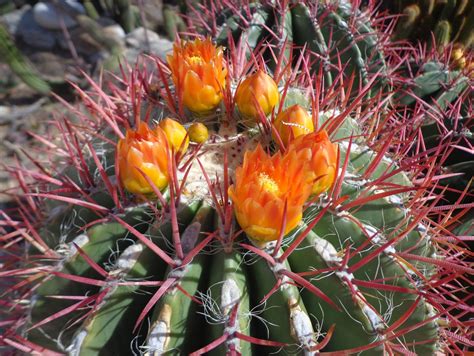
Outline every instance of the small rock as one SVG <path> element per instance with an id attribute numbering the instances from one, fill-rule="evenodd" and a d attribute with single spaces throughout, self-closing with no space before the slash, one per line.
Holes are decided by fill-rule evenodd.
<path id="1" fill-rule="evenodd" d="M 126 35 L 125 32 L 121 26 L 117 24 L 107 26 L 103 28 L 103 33 L 104 31 L 105 35 L 119 43 L 121 43 L 123 39 L 124 39 Z"/>
<path id="2" fill-rule="evenodd" d="M 1 16 L 0 17 L 0 21 L 6 28 L 10 34 L 15 35 L 17 34 L 18 28 L 22 18 L 25 14 L 27 12 L 31 9 L 31 5 L 26 5 L 21 8 L 15 11 L 10 12 Z"/>
<path id="3" fill-rule="evenodd" d="M 126 56 L 129 61 L 133 62 L 140 53 L 145 52 L 155 55 L 165 60 L 167 54 L 172 50 L 173 46 L 172 42 L 167 39 L 161 37 L 156 33 L 150 30 L 146 30 L 142 27 L 136 29 L 130 33 L 126 37 L 126 43 L 128 48 Z M 147 37 L 149 42 L 149 47 L 148 49 Z"/>
<path id="4" fill-rule="evenodd" d="M 9 33 L 24 41 L 28 45 L 40 49 L 49 50 L 53 48 L 58 38 L 61 34 L 50 31 L 43 28 L 36 23 L 31 6 L 25 4 L 21 9 L 11 12 L 0 17 L 0 22 L 5 25 Z"/>
<path id="5" fill-rule="evenodd" d="M 139 27 L 129 33 L 126 37 L 126 43 L 130 46 L 136 48 L 143 48 L 143 50 L 148 50 L 146 49 L 147 43 L 147 38 L 150 44 L 154 42 L 159 41 L 160 37 L 157 33 L 148 29 L 142 28 L 144 27 Z"/>
<path id="6" fill-rule="evenodd" d="M 22 14 L 21 18 L 17 25 L 15 33 L 16 36 L 21 39 L 27 44 L 33 47 L 46 50 L 50 50 L 54 47 L 57 40 L 61 33 L 56 33 L 52 31 L 46 30 L 37 24 L 34 19 L 33 10 L 31 9 Z"/>
<path id="7" fill-rule="evenodd" d="M 0 105 L 0 120 L 4 117 L 8 116 L 10 114 L 11 108 L 8 106 L 4 106 Z"/>
<path id="8" fill-rule="evenodd" d="M 37 24 L 46 29 L 53 30 L 62 30 L 62 24 L 68 28 L 75 26 L 77 24 L 75 20 L 64 11 L 62 11 L 60 7 L 50 3 L 39 2 L 33 7 L 34 18 Z M 85 12 L 83 5 L 73 0 L 66 0 L 62 2 L 62 5 L 67 6 L 72 10 L 70 11 L 76 11 L 77 13 L 84 14 Z"/>

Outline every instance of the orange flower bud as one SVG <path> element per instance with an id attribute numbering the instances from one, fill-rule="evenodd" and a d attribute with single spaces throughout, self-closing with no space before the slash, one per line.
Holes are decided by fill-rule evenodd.
<path id="1" fill-rule="evenodd" d="M 272 78 L 261 70 L 258 70 L 257 72 L 247 77 L 237 88 L 235 96 L 235 101 L 240 112 L 244 117 L 252 119 L 257 119 L 259 115 L 259 111 L 256 105 L 257 103 L 265 114 L 268 115 L 278 103 L 280 97 L 277 85 Z"/>
<path id="2" fill-rule="evenodd" d="M 170 148 L 173 148 L 175 152 L 179 152 L 184 155 L 188 147 L 189 143 L 189 138 L 187 135 L 186 128 L 178 122 L 170 118 L 166 118 L 159 122 L 159 127 L 162 129 L 166 136 L 170 145 Z"/>
<path id="3" fill-rule="evenodd" d="M 197 143 L 203 143 L 208 140 L 209 134 L 207 127 L 204 124 L 196 122 L 191 125 L 188 130 L 188 134 L 191 141 Z"/>
<path id="4" fill-rule="evenodd" d="M 141 122 L 136 130 L 127 130 L 125 138 L 119 140 L 117 147 L 117 156 L 119 168 L 119 175 L 122 185 L 130 192 L 136 194 L 148 194 L 153 193 L 153 189 L 142 174 L 145 174 L 152 181 L 157 188 L 161 190 L 167 186 L 169 177 L 167 169 L 168 157 L 167 152 L 168 149 L 166 136 L 158 126 L 155 130 L 151 130 L 146 123 Z"/>
<path id="5" fill-rule="evenodd" d="M 314 131 L 314 125 L 311 117 L 305 109 L 299 105 L 294 105 L 279 113 L 275 121 L 274 125 L 283 143 L 286 147 L 290 141 L 299 136 L 310 133 Z M 274 133 L 272 135 L 274 140 L 278 143 Z"/>
<path id="6" fill-rule="evenodd" d="M 205 40 L 198 39 L 188 42 L 184 41 L 175 43 L 173 53 L 167 56 L 167 60 L 172 74 L 172 78 L 178 92 L 182 99 L 185 106 L 190 110 L 197 113 L 204 113 L 214 109 L 218 106 L 223 97 L 222 90 L 225 86 L 227 71 L 224 64 L 223 51 L 221 47 L 216 47 L 209 38 Z"/>
<path id="7" fill-rule="evenodd" d="M 282 225 L 283 216 L 286 202 L 287 207 L 286 214 L 286 226 L 284 234 L 288 233 L 295 228 L 302 219 L 303 205 L 311 193 L 311 186 L 307 180 L 307 174 L 305 170 L 306 163 L 298 155 L 295 151 L 285 155 L 278 153 L 271 157 L 258 145 L 254 151 L 245 153 L 243 165 L 237 168 L 235 184 L 229 188 L 229 195 L 232 200 L 236 217 L 241 227 L 252 241 L 259 244 L 278 239 Z"/>
<path id="8" fill-rule="evenodd" d="M 336 176 L 337 164 L 338 146 L 330 141 L 325 130 L 312 133 L 298 137 L 289 144 L 288 152 L 293 151 L 299 152 L 304 156 L 308 163 L 309 178 L 312 183 L 312 194 L 317 195 L 328 190 L 333 184 Z"/>

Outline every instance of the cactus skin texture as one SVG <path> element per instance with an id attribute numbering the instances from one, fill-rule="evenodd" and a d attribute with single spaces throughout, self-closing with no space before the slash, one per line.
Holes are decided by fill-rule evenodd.
<path id="1" fill-rule="evenodd" d="M 397 1 L 385 1 L 381 2 L 381 9 L 385 9 L 394 14 L 401 14 L 394 32 L 395 39 L 408 39 L 412 41 L 420 40 L 426 43 L 431 44 L 434 34 L 434 40 L 437 47 L 441 50 L 449 44 L 456 43 L 467 49 L 472 49 L 474 45 L 474 25 L 472 19 L 474 16 L 474 2 L 467 0 L 456 0 L 438 1 L 434 0 L 424 1 L 399 0 Z"/>
<path id="2" fill-rule="evenodd" d="M 245 74 L 232 69 L 232 60 L 243 47 L 228 55 L 229 77 L 221 107 L 204 119 L 211 135 L 204 144 L 192 144 L 182 159 L 169 159 L 170 186 L 154 198 L 130 195 L 119 186 L 115 164 L 115 145 L 125 130 L 143 120 L 153 127 L 155 118 L 176 117 L 184 124 L 203 119 L 178 106 L 172 81 L 160 59 L 146 58 L 157 65 L 155 76 L 147 75 L 151 62 L 124 73 L 123 86 L 112 86 L 108 94 L 95 85 L 92 94 L 80 91 L 87 113 L 76 110 L 80 124 L 67 117 L 56 121 L 64 146 L 58 147 L 52 138 L 44 138 L 52 156 L 64 161 L 62 168 L 37 162 L 38 172 L 16 167 L 12 169 L 23 190 L 16 219 L 4 214 L 5 235 L 0 241 L 8 243 L 4 274 L 14 282 L 7 290 L 5 305 L 14 307 L 10 316 L 19 315 L 0 337 L 0 345 L 16 347 L 24 352 L 94 355 L 163 354 L 260 355 L 272 352 L 312 355 L 319 351 L 343 351 L 376 356 L 388 352 L 430 355 L 450 347 L 462 349 L 469 343 L 463 324 L 453 316 L 453 311 L 467 308 L 464 294 L 453 304 L 447 284 L 473 271 L 458 253 L 462 247 L 446 237 L 443 225 L 430 220 L 430 205 L 421 205 L 426 200 L 439 200 L 424 188 L 434 177 L 420 174 L 420 166 L 430 173 L 435 170 L 420 158 L 402 167 L 396 164 L 403 152 L 387 153 L 396 132 L 379 138 L 377 105 L 368 106 L 363 93 L 350 102 L 343 86 L 324 87 L 323 73 L 309 77 L 307 67 L 295 78 L 291 71 L 277 80 L 282 88 L 281 110 L 298 103 L 311 113 L 316 129 L 325 129 L 339 148 L 339 173 L 330 191 L 307 202 L 302 223 L 285 237 L 260 247 L 253 246 L 235 223 L 227 192 L 244 153 L 259 143 L 274 152 L 271 125 L 279 111 L 261 120 L 260 129 L 243 126 L 233 103 L 234 88 Z M 30 243 L 27 251 L 14 240 L 20 236 Z M 256 64 L 264 60 L 255 52 Z M 284 225 L 284 219 L 275 216 L 277 223 Z"/>

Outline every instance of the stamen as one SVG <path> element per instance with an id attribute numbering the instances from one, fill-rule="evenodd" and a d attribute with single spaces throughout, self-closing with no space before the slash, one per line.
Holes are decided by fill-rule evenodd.
<path id="1" fill-rule="evenodd" d="M 201 56 L 190 56 L 192 57 L 188 57 L 187 60 L 190 65 L 203 65 L 204 62 Z"/>
<path id="2" fill-rule="evenodd" d="M 261 187 L 266 191 L 275 194 L 279 192 L 279 188 L 277 183 L 265 173 L 260 173 L 258 177 L 259 182 Z"/>

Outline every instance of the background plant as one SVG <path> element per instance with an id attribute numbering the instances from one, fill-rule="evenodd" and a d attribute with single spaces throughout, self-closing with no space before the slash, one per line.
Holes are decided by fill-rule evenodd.
<path id="1" fill-rule="evenodd" d="M 387 10 L 393 14 L 400 15 L 400 17 L 395 28 L 394 35 L 395 39 L 408 39 L 416 43 L 420 40 L 442 51 L 448 46 L 455 44 L 456 46 L 465 50 L 472 50 L 474 43 L 474 28 L 471 19 L 474 14 L 474 6 L 472 2 L 468 1 L 406 1 L 405 0 L 388 2 L 384 1 L 380 1 L 380 10 Z"/>

